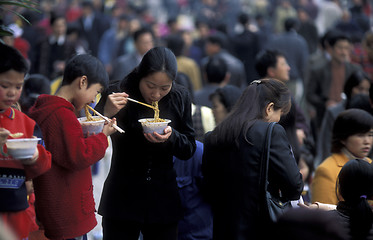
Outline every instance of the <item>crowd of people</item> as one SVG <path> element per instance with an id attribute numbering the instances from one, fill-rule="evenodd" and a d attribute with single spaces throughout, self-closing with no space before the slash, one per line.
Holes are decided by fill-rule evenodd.
<path id="1" fill-rule="evenodd" d="M 270 0 L 260 1 L 240 0 L 163 1 L 39 0 L 40 13 L 15 6 L 3 10 L 1 22 L 14 35 L 1 37 L 0 76 L 0 140 L 2 147 L 13 132 L 23 132 L 26 137 L 39 136 L 41 140 L 33 157 L 19 161 L 0 151 L 0 220 L 10 225 L 16 239 L 105 239 L 160 239 L 164 240 L 221 239 L 261 239 L 278 233 L 287 234 L 293 239 L 304 239 L 295 226 L 305 231 L 322 224 L 322 219 L 342 220 L 344 230 L 338 233 L 324 232 L 319 239 L 328 239 L 332 233 L 335 239 L 370 239 L 373 235 L 373 215 L 365 210 L 373 196 L 373 187 L 365 182 L 372 176 L 362 171 L 370 170 L 373 140 L 373 4 L 366 0 Z M 263 217 L 261 210 L 261 157 L 265 152 L 266 128 L 275 121 L 269 148 L 268 187 L 273 195 L 285 201 L 292 201 L 293 208 L 274 223 Z M 90 105 L 109 118 L 101 134 L 84 136 L 77 118 L 83 115 L 84 105 Z M 144 133 L 138 120 L 155 114 L 152 109 L 128 101 L 128 97 L 150 104 L 159 101 L 160 118 L 172 120 L 162 134 Z M 100 184 L 94 180 L 104 158 L 109 159 L 109 168 Z M 353 182 L 362 188 L 350 189 L 347 182 L 359 175 Z M 125 134 L 115 132 L 114 123 L 123 129 Z M 31 24 L 26 23 L 13 11 L 22 14 Z M 95 234 L 91 234 L 98 221 L 100 227 Z M 264 226 L 274 228 L 273 232 L 264 231 Z M 301 222 L 302 214 L 310 217 Z"/>

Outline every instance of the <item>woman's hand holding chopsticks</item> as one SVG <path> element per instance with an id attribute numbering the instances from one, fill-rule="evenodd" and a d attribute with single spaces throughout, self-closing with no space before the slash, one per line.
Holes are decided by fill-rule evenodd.
<path id="1" fill-rule="evenodd" d="M 108 96 L 107 100 L 104 107 L 104 115 L 107 116 L 113 116 L 117 114 L 123 107 L 125 107 L 128 101 L 127 97 L 129 96 L 127 93 L 123 92 L 119 92 L 117 93 L 113 93 L 109 95 Z"/>

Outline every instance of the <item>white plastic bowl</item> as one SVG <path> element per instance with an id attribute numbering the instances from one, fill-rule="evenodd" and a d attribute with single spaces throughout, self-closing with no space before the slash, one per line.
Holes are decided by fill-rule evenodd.
<path id="1" fill-rule="evenodd" d="M 164 130 L 171 121 L 172 120 L 164 119 L 166 121 L 162 122 L 151 122 L 154 121 L 154 118 L 143 118 L 145 119 L 140 119 L 138 120 L 141 124 L 145 133 L 151 133 L 155 132 L 159 134 L 164 134 Z"/>
<path id="2" fill-rule="evenodd" d="M 11 155 L 14 159 L 26 159 L 30 158 L 34 155 L 38 141 L 42 139 L 40 138 L 18 138 L 16 139 L 8 139 L 6 143 L 7 149 L 7 154 Z"/>
<path id="3" fill-rule="evenodd" d="M 101 132 L 102 132 L 104 125 L 105 120 L 98 116 L 93 116 L 94 119 L 99 119 L 96 121 L 87 121 L 87 118 L 85 117 L 78 118 L 78 120 L 80 123 L 82 127 L 83 133 L 86 137 L 89 131 L 90 134 L 97 134 Z"/>

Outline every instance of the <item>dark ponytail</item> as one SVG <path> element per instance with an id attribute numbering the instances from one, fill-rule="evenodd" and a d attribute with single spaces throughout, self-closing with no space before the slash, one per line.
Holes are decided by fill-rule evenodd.
<path id="1" fill-rule="evenodd" d="M 347 209 L 350 209 L 350 227 L 352 239 L 366 239 L 372 227 L 373 221 L 373 212 L 367 200 L 373 198 L 373 168 L 371 164 L 364 160 L 360 159 L 354 159 L 347 162 L 342 168 L 338 176 L 337 189 L 338 190 L 337 195 L 340 195 L 343 199 L 343 201 L 339 203 L 337 209 L 343 204 L 347 206 Z"/>

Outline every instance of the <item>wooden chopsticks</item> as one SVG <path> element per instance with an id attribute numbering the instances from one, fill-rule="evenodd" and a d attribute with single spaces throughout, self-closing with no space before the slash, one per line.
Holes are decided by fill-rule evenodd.
<path id="1" fill-rule="evenodd" d="M 87 107 L 91 110 L 97 115 L 107 121 L 110 122 L 110 119 L 105 116 L 101 114 L 93 108 L 91 106 L 87 105 Z M 124 130 L 119 127 L 115 124 L 113 124 L 113 126 L 118 132 L 122 133 L 126 132 Z"/>

